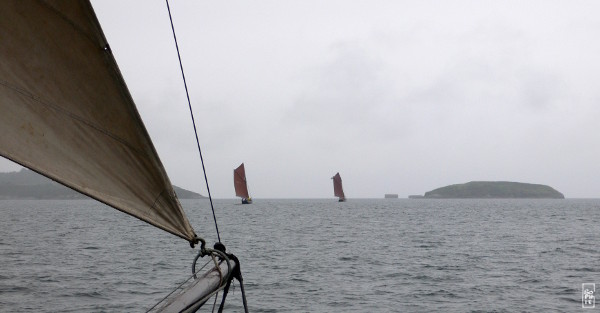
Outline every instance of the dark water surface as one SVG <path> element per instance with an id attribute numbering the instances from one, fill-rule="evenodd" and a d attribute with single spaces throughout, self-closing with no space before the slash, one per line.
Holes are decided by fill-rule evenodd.
<path id="1" fill-rule="evenodd" d="M 465 200 L 351 199 L 342 204 L 332 199 L 306 200 L 257 200 L 251 205 L 237 205 L 237 200 L 215 200 L 221 238 L 230 250 L 241 259 L 246 291 L 251 312 L 510 312 L 520 311 L 567 312 L 581 311 L 581 283 L 600 283 L 600 253 L 598 249 L 600 200 Z M 0 201 L 0 312 L 142 312 L 152 306 L 188 276 L 196 252 L 183 240 L 93 201 Z M 182 203 L 197 233 L 211 243 L 217 240 L 208 200 L 190 200 Z M 229 295 L 226 312 L 242 312 L 240 288 L 236 284 Z"/>

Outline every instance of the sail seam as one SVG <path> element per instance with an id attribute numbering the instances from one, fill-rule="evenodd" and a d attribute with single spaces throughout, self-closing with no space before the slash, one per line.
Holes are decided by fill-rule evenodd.
<path id="1" fill-rule="evenodd" d="M 156 204 L 162 196 L 163 194 L 163 193 L 167 190 L 163 189 L 154 200 L 152 206 L 150 207 L 155 208 L 156 208 Z"/>
<path id="2" fill-rule="evenodd" d="M 91 36 L 86 32 L 77 24 L 70 19 L 64 14 L 59 10 L 52 5 L 46 2 L 47 1 L 40 1 L 42 0 L 38 1 L 38 2 L 47 7 L 63 20 L 73 27 L 73 29 L 74 29 L 80 33 L 86 38 L 87 38 L 93 43 L 95 42 L 93 37 Z"/>
<path id="3" fill-rule="evenodd" d="M 58 105 L 46 100 L 41 97 L 34 94 L 29 91 L 17 86 L 12 85 L 8 82 L 4 80 L 0 79 L 0 85 L 6 86 L 6 88 L 31 99 L 38 103 L 50 108 L 59 113 L 64 115 L 85 125 L 105 135 L 122 144 L 131 150 L 139 154 L 143 154 L 140 150 L 131 145 L 125 140 L 101 127 L 98 126 L 90 122 L 84 118 L 77 115 L 65 109 Z"/>

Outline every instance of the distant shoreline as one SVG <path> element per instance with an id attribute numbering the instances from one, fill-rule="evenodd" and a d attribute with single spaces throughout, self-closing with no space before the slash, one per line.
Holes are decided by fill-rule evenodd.
<path id="1" fill-rule="evenodd" d="M 10 172 L 0 173 L 0 200 L 68 200 L 91 199 L 87 196 L 60 184 L 33 171 L 24 168 L 17 172 Z M 176 194 L 179 199 L 202 199 L 207 198 L 199 194 L 173 185 Z"/>

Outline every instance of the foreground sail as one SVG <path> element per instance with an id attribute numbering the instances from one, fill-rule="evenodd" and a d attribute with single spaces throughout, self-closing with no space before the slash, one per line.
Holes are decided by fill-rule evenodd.
<path id="1" fill-rule="evenodd" d="M 242 198 L 242 204 L 249 204 L 253 202 L 249 194 L 246 177 L 244 164 L 243 162 L 240 166 L 235 169 L 233 173 L 234 183 L 235 192 L 237 196 Z"/>
<path id="2" fill-rule="evenodd" d="M 339 197 L 339 202 L 343 202 L 346 201 L 342 186 L 342 180 L 340 175 L 338 174 L 340 173 L 336 173 L 332 178 L 333 179 L 334 191 L 334 196 Z"/>
<path id="3" fill-rule="evenodd" d="M 89 1 L 25 1 L 3 1 L 0 13 L 0 155 L 46 176 L 69 187 L 189 241 L 193 242 L 196 236 L 177 199 L 167 175 L 140 117 Z"/>
<path id="4" fill-rule="evenodd" d="M 166 312 L 193 311 L 223 288 L 223 303 L 232 279 L 236 278 L 242 285 L 241 274 L 236 256 L 225 252 L 225 246 L 219 242 L 214 249 L 206 248 L 204 240 L 197 237 L 182 209 L 170 181 L 139 115 L 89 1 L 85 0 L 60 1 L 8 0 L 0 3 L 0 155 L 31 169 L 71 188 L 187 240 L 193 245 L 200 242 L 200 250 L 193 264 L 193 274 L 190 285 L 159 309 Z M 216 266 L 200 276 L 194 269 L 198 257 L 211 256 Z"/>

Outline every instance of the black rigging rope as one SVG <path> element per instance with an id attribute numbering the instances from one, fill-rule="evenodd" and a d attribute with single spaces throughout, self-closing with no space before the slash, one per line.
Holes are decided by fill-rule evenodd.
<path id="1" fill-rule="evenodd" d="M 191 117 L 198 149 L 202 166 L 204 177 L 206 183 L 207 191 L 215 224 L 218 240 L 220 243 L 221 241 L 217 221 L 211 195 L 207 176 L 204 163 L 200 144 L 199 142 L 197 130 L 195 122 L 188 89 L 185 77 L 177 40 L 168 0 L 166 0 L 166 3 L 171 25 L 173 35 L 179 61 L 182 76 Z"/>

